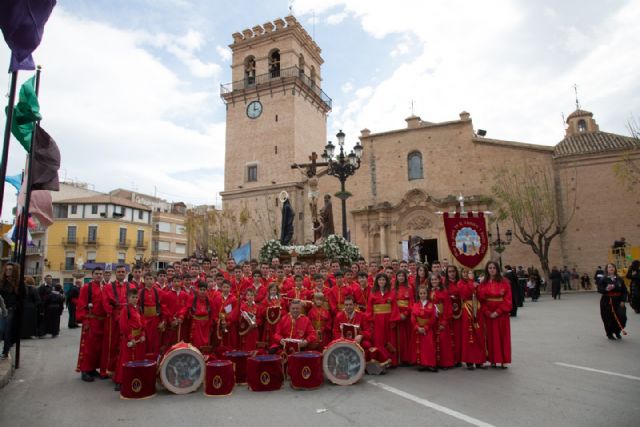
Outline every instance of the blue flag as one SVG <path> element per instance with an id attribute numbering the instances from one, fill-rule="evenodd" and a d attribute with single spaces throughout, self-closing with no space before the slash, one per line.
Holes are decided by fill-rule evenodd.
<path id="1" fill-rule="evenodd" d="M 5 177 L 5 181 L 15 187 L 17 191 L 19 191 L 22 183 L 22 175 L 21 173 L 13 176 L 7 176 Z"/>
<path id="2" fill-rule="evenodd" d="M 251 242 L 249 242 L 232 251 L 231 254 L 237 264 L 247 261 L 250 261 L 251 253 Z"/>
<path id="3" fill-rule="evenodd" d="M 44 27 L 56 3 L 56 0 L 1 0 L 0 5 L 0 25 L 4 38 L 12 53 L 9 72 L 20 70 L 35 70 L 35 64 L 31 55 L 41 42 L 43 33 Z"/>

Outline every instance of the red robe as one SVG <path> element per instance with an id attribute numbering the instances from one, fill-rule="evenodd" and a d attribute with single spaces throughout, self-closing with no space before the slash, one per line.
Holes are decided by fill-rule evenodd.
<path id="1" fill-rule="evenodd" d="M 342 287 L 336 284 L 336 285 L 330 289 L 328 294 L 329 302 L 330 309 L 333 316 L 344 309 L 344 301 L 346 296 L 353 294 L 351 287 L 343 283 Z"/>
<path id="2" fill-rule="evenodd" d="M 166 325 L 162 340 L 162 347 L 166 349 L 181 340 L 185 340 L 188 336 L 189 332 L 184 324 L 184 320 L 189 306 L 190 297 L 189 293 L 182 289 L 176 291 L 173 287 L 165 292 L 161 298 L 163 315 Z M 174 327 L 173 322 L 179 322 Z"/>
<path id="3" fill-rule="evenodd" d="M 100 375 L 104 377 L 115 372 L 118 355 L 120 341 L 119 322 L 121 308 L 127 305 L 127 289 L 137 289 L 135 283 L 123 282 L 118 282 L 117 280 L 103 286 L 102 290 L 103 294 L 102 302 L 106 315 L 104 322 L 104 329 L 101 360 L 100 361 Z"/>
<path id="4" fill-rule="evenodd" d="M 304 315 L 300 314 L 297 319 L 294 319 L 292 315 L 289 313 L 282 317 L 273 336 L 272 344 L 279 347 L 281 339 L 289 338 L 305 340 L 310 344 L 316 341 L 315 331 L 308 317 Z"/>
<path id="5" fill-rule="evenodd" d="M 205 353 L 210 353 L 210 345 L 211 327 L 214 322 L 214 315 L 219 312 L 219 300 L 211 299 L 208 295 L 201 297 L 198 295 L 191 299 L 191 304 L 189 309 L 191 314 L 191 318 L 190 343 Z"/>
<path id="6" fill-rule="evenodd" d="M 143 317 L 145 328 L 145 341 L 148 358 L 155 361 L 160 353 L 161 339 L 162 331 L 158 328 L 163 320 L 162 315 L 162 301 L 161 299 L 162 291 L 154 286 L 150 289 L 144 288 L 139 292 L 139 303 L 140 311 Z"/>
<path id="7" fill-rule="evenodd" d="M 287 306 L 282 298 L 273 298 L 268 297 L 263 303 L 264 319 L 262 336 L 262 340 L 268 347 L 272 341 L 272 337 L 280 320 L 287 312 L 285 308 Z"/>
<path id="8" fill-rule="evenodd" d="M 311 299 L 313 294 L 305 288 L 301 288 L 299 289 L 294 287 L 288 291 L 286 297 L 287 309 L 292 300 L 297 299 L 301 300 L 302 304 L 302 314 L 306 314 L 311 308 L 313 303 Z"/>
<path id="9" fill-rule="evenodd" d="M 119 351 L 114 380 L 115 384 L 121 384 L 122 378 L 122 369 L 124 364 L 130 361 L 143 360 L 145 356 L 146 352 L 144 333 L 144 323 L 143 318 L 140 314 L 137 306 L 128 304 L 124 306 L 120 312 L 119 322 L 120 328 L 120 336 Z M 133 346 L 129 348 L 128 343 L 133 342 Z"/>
<path id="10" fill-rule="evenodd" d="M 329 311 L 326 308 L 314 306 L 309 311 L 308 316 L 313 326 L 316 336 L 317 341 L 314 344 L 312 350 L 321 351 L 332 341 L 332 318 Z"/>
<path id="11" fill-rule="evenodd" d="M 90 282 L 82 286 L 80 290 L 76 311 L 77 321 L 82 324 L 82 328 L 76 372 L 92 372 L 100 367 L 101 352 L 102 348 L 104 326 L 104 322 L 106 314 L 102 302 L 103 296 L 100 282 Z"/>
<path id="12" fill-rule="evenodd" d="M 452 308 L 451 329 L 453 349 L 454 364 L 457 364 L 461 362 L 462 341 L 462 334 L 461 330 L 462 326 L 461 318 L 462 312 L 462 304 L 457 283 L 449 283 L 447 290 L 451 300 Z"/>
<path id="13" fill-rule="evenodd" d="M 352 287 L 352 294 L 354 297 L 357 311 L 366 312 L 369 296 L 371 292 L 371 288 L 368 286 L 363 289 L 360 286 L 357 281 Z"/>
<path id="14" fill-rule="evenodd" d="M 461 327 L 460 333 L 461 337 L 460 341 L 461 347 L 461 362 L 467 363 L 482 364 L 486 361 L 486 357 L 484 333 L 484 323 L 481 317 L 481 310 L 478 310 L 474 318 L 473 296 L 476 292 L 474 281 L 460 280 L 457 286 L 462 305 L 462 311 L 460 319 Z"/>
<path id="15" fill-rule="evenodd" d="M 444 289 L 437 289 L 432 292 L 430 299 L 435 305 L 437 310 L 437 318 L 438 326 L 436 329 L 436 355 L 438 363 L 438 367 L 449 368 L 454 366 L 453 346 L 451 325 L 452 311 L 451 299 L 449 293 Z"/>
<path id="16" fill-rule="evenodd" d="M 483 316 L 487 340 L 488 361 L 493 364 L 504 364 L 511 363 L 510 313 L 512 308 L 512 301 L 511 288 L 508 280 L 503 278 L 502 282 L 498 282 L 491 280 L 481 283 L 477 289 L 477 293 L 481 306 L 481 312 Z M 495 312 L 499 315 L 494 320 L 489 317 L 492 312 Z"/>
<path id="17" fill-rule="evenodd" d="M 398 308 L 397 335 L 397 342 L 396 346 L 398 350 L 399 358 L 399 363 L 410 363 L 413 358 L 411 347 L 411 342 L 413 336 L 411 322 L 411 305 L 414 298 L 414 292 L 411 286 L 400 286 L 395 290 L 396 300 L 396 304 Z M 406 316 L 404 320 L 399 317 L 402 315 Z"/>
<path id="18" fill-rule="evenodd" d="M 255 303 L 250 306 L 247 302 L 242 302 L 240 306 L 240 311 L 238 323 L 239 345 L 240 350 L 249 352 L 257 350 L 257 346 L 260 334 L 260 329 L 263 323 L 264 317 L 264 308 L 260 305 Z M 254 316 L 256 327 L 251 327 L 249 322 L 242 314 L 242 312 L 246 312 Z"/>
<path id="19" fill-rule="evenodd" d="M 379 348 L 383 348 L 389 352 L 392 366 L 397 366 L 398 362 L 398 356 L 396 330 L 396 320 L 398 317 L 398 311 L 394 291 L 387 292 L 383 295 L 380 291 L 372 291 L 369 297 L 366 316 L 371 321 L 373 328 L 372 334 L 373 336 L 373 345 Z"/>
<path id="20" fill-rule="evenodd" d="M 220 305 L 220 309 L 218 313 L 216 333 L 216 340 L 217 346 L 221 347 L 225 350 L 234 350 L 238 349 L 238 340 L 237 325 L 239 313 L 239 306 L 237 298 L 231 293 L 226 298 L 221 293 Z M 225 327 L 222 326 L 221 319 L 224 319 L 226 323 Z"/>
<path id="21" fill-rule="evenodd" d="M 411 363 L 422 366 L 433 367 L 437 367 L 436 350 L 436 334 L 437 322 L 435 305 L 431 301 L 427 301 L 427 304 L 423 306 L 420 300 L 412 305 L 411 314 L 412 340 L 412 358 Z M 424 328 L 424 333 L 420 333 L 418 328 Z"/>

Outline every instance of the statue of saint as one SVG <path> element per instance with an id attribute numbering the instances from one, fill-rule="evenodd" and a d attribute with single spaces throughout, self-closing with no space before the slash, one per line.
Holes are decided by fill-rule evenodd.
<path id="1" fill-rule="evenodd" d="M 328 193 L 324 197 L 324 205 L 320 212 L 321 233 L 323 238 L 326 239 L 330 235 L 335 234 L 332 208 L 331 197 Z"/>

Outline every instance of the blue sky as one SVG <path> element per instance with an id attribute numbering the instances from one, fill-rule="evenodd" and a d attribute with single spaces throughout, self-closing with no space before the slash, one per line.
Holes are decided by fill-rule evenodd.
<path id="1" fill-rule="evenodd" d="M 602 130 L 627 134 L 626 122 L 640 112 L 640 30 L 640 5 L 630 0 L 549 1 L 502 0 L 472 1 L 393 1 L 296 0 L 293 4 L 294 14 L 321 47 L 325 61 L 322 71 L 324 91 L 335 100 L 328 124 L 328 136 L 343 128 L 352 144 L 365 126 L 375 132 L 403 127 L 414 100 L 414 113 L 431 122 L 454 120 L 462 110 L 470 111 L 475 127 L 488 130 L 488 137 L 549 145 L 559 142 L 564 136 L 562 117 L 575 109 L 573 84 L 577 82 L 582 108 L 592 111 Z M 44 126 L 60 144 L 63 158 L 61 177 L 91 183 L 99 192 L 124 187 L 191 203 L 214 203 L 223 187 L 225 109 L 219 97 L 219 84 L 230 81 L 229 64 L 231 33 L 288 15 L 289 1 L 119 0 L 60 0 L 45 30 L 43 43 L 33 56 L 43 67 L 41 98 Z M 19 173 L 25 157 L 16 143 L 10 153 L 9 174 Z M 0 47 L 0 67 L 7 69 L 9 51 L 3 43 Z M 8 89 L 9 75 L 3 75 L 0 85 Z M 4 206 L 15 204 L 10 194 Z"/>

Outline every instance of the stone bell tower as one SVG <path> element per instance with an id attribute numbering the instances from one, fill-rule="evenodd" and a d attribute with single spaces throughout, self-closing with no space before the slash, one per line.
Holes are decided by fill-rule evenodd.
<path id="1" fill-rule="evenodd" d="M 321 152 L 326 142 L 326 120 L 333 101 L 321 90 L 321 50 L 293 15 L 280 19 L 233 34 L 231 74 L 231 83 L 221 85 L 221 96 L 226 106 L 225 183 L 222 195 L 224 207 L 237 208 L 242 205 L 264 210 L 266 206 L 257 199 L 266 198 L 267 209 L 278 210 L 277 195 L 283 190 L 287 191 L 296 214 L 294 242 L 302 242 L 305 205 L 301 189 L 301 172 L 291 169 L 292 163 L 305 163 L 312 152 Z M 262 241 L 256 241 L 253 246 L 261 246 Z"/>

